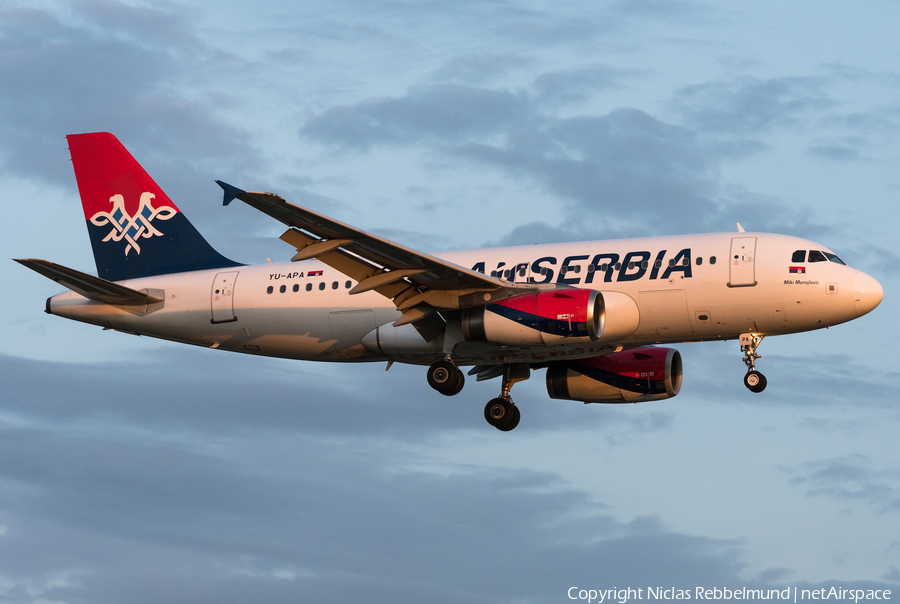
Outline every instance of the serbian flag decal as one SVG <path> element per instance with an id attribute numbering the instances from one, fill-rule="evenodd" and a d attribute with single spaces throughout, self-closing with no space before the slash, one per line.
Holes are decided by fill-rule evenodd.
<path id="1" fill-rule="evenodd" d="M 806 273 L 806 271 L 805 267 L 801 267 L 791 266 L 789 269 L 790 274 L 795 275 L 801 275 Z"/>

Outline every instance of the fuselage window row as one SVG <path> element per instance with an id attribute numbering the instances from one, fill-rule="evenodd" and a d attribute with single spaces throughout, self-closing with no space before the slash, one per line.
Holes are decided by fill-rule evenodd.
<path id="1" fill-rule="evenodd" d="M 348 280 L 344 282 L 344 288 L 349 290 L 352 286 L 352 280 Z M 294 284 L 291 290 L 295 293 L 300 291 L 300 284 Z M 326 282 L 320 282 L 318 288 L 321 292 L 326 289 Z M 307 283 L 305 289 L 308 293 L 313 290 L 313 283 Z M 274 286 L 268 286 L 266 290 L 266 294 L 274 294 Z M 287 289 L 287 285 L 282 285 L 278 288 L 280 293 L 286 293 Z M 334 290 L 338 289 L 340 285 L 338 281 L 333 281 L 331 287 Z"/>

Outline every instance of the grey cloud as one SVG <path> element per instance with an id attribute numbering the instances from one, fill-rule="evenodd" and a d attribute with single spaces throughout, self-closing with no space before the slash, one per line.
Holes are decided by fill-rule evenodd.
<path id="1" fill-rule="evenodd" d="M 900 510 L 900 468 L 886 470 L 876 469 L 869 458 L 861 454 L 852 454 L 843 457 L 806 462 L 790 481 L 793 485 L 804 488 L 809 496 L 825 496 L 844 501 L 862 501 L 882 512 Z"/>
<path id="2" fill-rule="evenodd" d="M 730 228 L 735 216 L 749 212 L 760 222 L 753 230 L 780 230 L 786 219 L 815 233 L 820 228 L 777 200 L 752 199 L 746 192 L 722 189 L 716 180 L 722 160 L 759 152 L 765 145 L 751 137 L 711 137 L 701 130 L 667 123 L 637 109 L 618 109 L 605 114 L 557 118 L 546 114 L 540 93 L 513 92 L 452 85 L 413 88 L 403 97 L 369 99 L 356 104 L 334 108 L 312 117 L 302 129 L 300 135 L 338 148 L 363 150 L 377 144 L 424 145 L 437 153 L 481 166 L 492 166 L 514 179 L 536 184 L 567 202 L 566 208 L 556 224 L 548 225 L 566 240 L 597 238 L 589 234 L 602 232 L 616 237 L 658 233 L 663 226 L 667 232 L 695 232 L 699 227 L 714 231 Z M 527 241 L 525 232 L 508 235 L 503 241 Z M 568 78 L 571 74 L 545 74 L 548 91 L 554 78 Z M 599 86 L 605 75 L 597 74 L 600 79 L 584 86 Z"/>
<path id="3" fill-rule="evenodd" d="M 809 147 L 808 151 L 813 154 L 823 158 L 839 161 L 855 161 L 861 159 L 859 151 L 851 146 L 836 144 L 817 144 Z"/>
<path id="4" fill-rule="evenodd" d="M 618 88 L 624 85 L 625 80 L 640 75 L 646 71 L 622 69 L 607 65 L 596 65 L 577 69 L 544 73 L 536 78 L 534 84 L 539 99 L 543 102 L 555 105 L 566 103 L 579 102 L 587 99 L 599 92 Z"/>
<path id="5" fill-rule="evenodd" d="M 566 219 L 576 222 L 586 219 L 584 210 L 597 221 L 612 227 L 625 227 L 640 232 L 648 232 L 662 224 L 684 224 L 684 217 L 704 216 L 717 213 L 716 205 L 709 197 L 715 193 L 715 185 L 711 178 L 715 167 L 691 132 L 682 128 L 666 124 L 641 111 L 621 109 L 600 117 L 579 117 L 548 121 L 547 127 L 539 129 L 523 128 L 512 133 L 505 144 L 494 145 L 474 143 L 458 147 L 455 153 L 476 162 L 493 164 L 515 176 L 533 179 L 572 204 Z"/>
<path id="6" fill-rule="evenodd" d="M 443 405 L 398 389 L 390 393 L 410 413 L 397 415 L 391 400 L 363 396 L 373 390 L 370 371 L 356 386 L 343 386 L 324 370 L 280 372 L 286 363 L 241 357 L 242 373 L 227 355 L 190 353 L 190 363 L 169 347 L 130 364 L 70 365 L 2 358 L 5 400 L 0 408 L 0 524 L 9 529 L 0 534 L 0 593 L 9 598 L 38 593 L 46 599 L 103 602 L 191 602 L 200 597 L 228 603 L 263 597 L 268 601 L 374 601 L 503 602 L 559 599 L 572 584 L 733 582 L 741 579 L 744 568 L 741 542 L 674 533 L 652 514 L 624 522 L 610 516 L 604 505 L 551 473 L 451 464 L 432 473 L 415 468 L 419 456 L 409 456 L 418 429 L 407 420 L 419 415 L 428 423 L 447 423 L 446 410 L 467 405 Z M 655 413 L 628 421 L 640 432 L 668 429 L 672 415 Z M 367 407 L 388 418 L 373 430 Z M 498 576 L 495 562 L 512 557 L 515 563 Z M 331 429 L 317 429 L 316 408 Z M 565 406 L 538 412 L 566 416 Z"/>
<path id="7" fill-rule="evenodd" d="M 841 257 L 850 265 L 870 273 L 878 278 L 887 277 L 893 277 L 900 273 L 900 256 L 891 250 L 870 242 L 857 244 L 844 252 L 838 252 Z"/>
<path id="8" fill-rule="evenodd" d="M 98 0 L 74 5 L 70 15 L 65 20 L 46 10 L 3 9 L 0 13 L 0 77 L 5 84 L 0 91 L 0 102 L 6 117 L 0 129 L 0 167 L 24 177 L 37 177 L 52 183 L 70 185 L 71 179 L 63 137 L 70 133 L 104 130 L 115 132 L 138 155 L 158 154 L 162 158 L 178 157 L 173 162 L 183 166 L 185 156 L 195 165 L 205 158 L 216 158 L 219 162 L 240 152 L 243 163 L 252 165 L 255 160 L 253 152 L 235 142 L 246 138 L 214 116 L 208 105 L 174 93 L 178 80 L 186 77 L 186 68 L 212 54 L 191 36 L 182 16 L 156 9 L 131 7 L 115 2 Z"/>
<path id="9" fill-rule="evenodd" d="M 390 97 L 369 99 L 352 106 L 335 107 L 311 118 L 301 130 L 301 135 L 329 144 L 350 148 L 365 148 L 374 143 L 412 143 L 424 140 L 452 141 L 471 136 L 479 137 L 488 136 L 503 129 L 505 125 L 525 115 L 526 108 L 524 96 L 504 91 L 496 91 L 459 85 L 444 84 L 412 88 L 406 96 L 399 98 Z"/>
<path id="10" fill-rule="evenodd" d="M 672 108 L 684 118 L 687 123 L 704 133 L 736 135 L 755 137 L 775 127 L 788 126 L 799 126 L 810 122 L 812 118 L 811 112 L 817 112 L 830 107 L 834 104 L 822 90 L 824 82 L 821 78 L 803 77 L 791 77 L 762 79 L 747 76 L 736 79 L 712 81 L 707 83 L 683 87 L 672 102 Z"/>

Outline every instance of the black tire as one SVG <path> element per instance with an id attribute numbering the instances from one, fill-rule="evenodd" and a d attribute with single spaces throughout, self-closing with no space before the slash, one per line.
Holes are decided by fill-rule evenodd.
<path id="1" fill-rule="evenodd" d="M 744 384 L 751 392 L 758 393 L 762 392 L 767 387 L 767 380 L 763 374 L 755 370 L 747 373 L 744 378 Z"/>
<path id="2" fill-rule="evenodd" d="M 462 388 L 464 384 L 464 377 L 461 371 L 451 363 L 444 360 L 436 362 L 430 366 L 427 372 L 427 380 L 430 386 L 442 394 L 449 396 L 457 394 Z"/>
<path id="3" fill-rule="evenodd" d="M 496 426 L 499 430 L 504 431 L 510 431 L 517 427 L 519 423 L 520 419 L 520 412 L 517 406 L 511 404 L 512 411 L 507 420 Z"/>
<path id="4" fill-rule="evenodd" d="M 487 422 L 492 426 L 497 427 L 505 421 L 507 421 L 512 412 L 510 403 L 504 399 L 500 398 L 496 398 L 489 401 L 486 405 L 484 411 L 484 415 Z"/>
<path id="5" fill-rule="evenodd" d="M 462 371 L 455 367 L 454 367 L 456 374 L 457 379 L 455 387 L 448 391 L 441 393 L 449 396 L 453 396 L 460 393 L 463 388 L 465 384 L 465 376 Z"/>

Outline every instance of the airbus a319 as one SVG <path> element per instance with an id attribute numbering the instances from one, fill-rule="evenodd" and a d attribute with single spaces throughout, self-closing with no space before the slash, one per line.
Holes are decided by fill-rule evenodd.
<path id="1" fill-rule="evenodd" d="M 829 247 L 789 235 L 738 232 L 497 248 L 428 255 L 292 204 L 272 193 L 245 191 L 220 181 L 226 205 L 237 199 L 287 225 L 281 239 L 294 250 L 290 262 L 247 266 L 226 258 L 213 249 L 117 139 L 107 132 L 67 136 L 98 276 L 39 259 L 16 260 L 70 290 L 47 299 L 45 312 L 109 329 L 235 352 L 310 361 L 407 363 L 425 366 L 428 384 L 442 395 L 457 395 L 465 384 L 462 366 L 479 381 L 500 377 L 500 395 L 487 403 L 483 413 L 489 424 L 504 432 L 517 427 L 521 416 L 509 393 L 515 383 L 529 378 L 532 370 L 546 368 L 546 384 L 549 397 L 600 404 L 662 400 L 679 394 L 684 370 L 679 352 L 662 344 L 737 339 L 747 368 L 743 383 L 753 392 L 762 392 L 767 380 L 756 368 L 759 345 L 765 337 L 819 329 L 852 320 L 873 310 L 882 301 L 883 289 L 873 277 L 846 265 Z"/>

